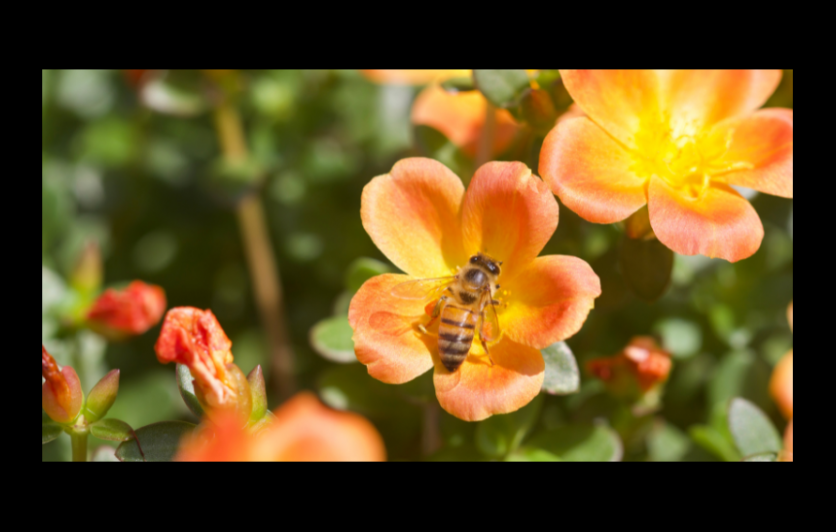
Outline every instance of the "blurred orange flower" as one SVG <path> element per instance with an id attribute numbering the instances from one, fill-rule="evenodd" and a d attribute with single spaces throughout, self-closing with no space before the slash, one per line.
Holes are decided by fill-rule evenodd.
<path id="1" fill-rule="evenodd" d="M 88 326 L 112 340 L 122 339 L 132 335 L 138 335 L 143 333 L 159 322 L 166 308 L 166 299 L 164 290 L 159 286 L 147 284 L 138 280 L 130 283 L 127 288 L 123 290 L 107 289 L 94 303 L 87 314 Z"/>
<path id="2" fill-rule="evenodd" d="M 434 367 L 435 392 L 444 410 L 464 420 L 477 421 L 495 414 L 513 412 L 530 402 L 540 391 L 544 375 L 544 361 L 539 350 L 573 335 L 581 328 L 601 291 L 599 278 L 587 263 L 572 256 L 538 256 L 558 225 L 558 205 L 547 186 L 522 163 L 491 162 L 482 166 L 475 174 L 466 193 L 461 180 L 441 163 L 421 157 L 400 160 L 388 174 L 374 178 L 363 190 L 361 212 L 363 225 L 377 247 L 406 274 L 384 274 L 368 280 L 353 298 L 349 312 L 357 359 L 368 367 L 369 375 L 389 384 L 406 383 Z M 394 286 L 411 279 L 452 276 L 480 251 L 503 263 L 498 281 L 498 320 L 503 334 L 489 349 L 492 366 L 479 341 L 475 338 L 465 361 L 455 372 L 448 371 L 438 357 L 437 338 L 417 328 L 428 321 L 424 311 L 427 301 L 402 299 L 391 292 Z"/>
<path id="3" fill-rule="evenodd" d="M 196 395 L 210 416 L 216 412 L 234 410 L 240 418 L 248 417 L 252 408 L 252 400 L 250 388 L 246 378 L 238 367 L 234 364 L 231 349 L 232 344 L 211 311 L 204 311 L 191 307 L 176 307 L 167 312 L 155 349 L 159 361 L 164 364 L 174 362 L 185 365 L 189 368 L 194 379 Z"/>
<path id="4" fill-rule="evenodd" d="M 773 398 L 785 418 L 791 420 L 793 417 L 793 351 L 791 350 L 779 361 L 773 371 L 770 384 L 770 391 Z M 793 304 L 791 303 L 788 310 L 788 319 L 792 330 L 793 325 Z"/>
<path id="5" fill-rule="evenodd" d="M 695 71 L 613 71 L 561 70 L 564 86 L 587 116 L 559 123 L 545 139 L 540 158 L 540 173 L 567 206 L 588 221 L 599 223 L 619 223 L 647 204 L 652 227 L 659 240 L 675 252 L 686 255 L 701 254 L 734 262 L 749 257 L 759 249 L 763 236 L 763 226 L 754 208 L 730 186 L 736 185 L 787 198 L 793 198 L 793 111 L 788 109 L 765 109 L 757 111 L 775 90 L 781 79 L 781 70 Z"/>
<path id="6" fill-rule="evenodd" d="M 312 393 L 302 392 L 274 411 L 275 418 L 265 427 L 254 433 L 245 429 L 236 417 L 227 415 L 221 417 L 202 430 L 184 440 L 176 459 L 180 461 L 384 461 L 386 457 L 382 438 L 372 424 L 357 414 L 334 411 L 322 405 Z"/>
<path id="7" fill-rule="evenodd" d="M 42 345 L 42 376 L 45 380 L 42 386 L 42 408 L 51 419 L 59 423 L 66 424 L 73 422 L 78 416 L 81 410 L 83 401 L 83 393 L 78 376 L 72 367 L 66 366 L 59 370 L 58 364 Z"/>
<path id="8" fill-rule="evenodd" d="M 627 399 L 637 399 L 643 395 L 656 389 L 667 381 L 672 365 L 670 355 L 658 346 L 654 339 L 650 337 L 635 337 L 622 352 L 612 357 L 595 359 L 590 361 L 587 366 L 590 372 L 605 383 L 607 387 L 614 395 Z"/>
<path id="9" fill-rule="evenodd" d="M 475 156 L 485 123 L 488 109 L 488 102 L 478 90 L 451 92 L 444 89 L 438 84 L 446 80 L 457 77 L 471 77 L 472 70 L 360 70 L 371 81 L 381 83 L 420 85 L 431 84 L 422 90 L 414 102 L 412 110 L 412 124 L 430 127 L 440 132 L 453 144 L 458 147 L 469 157 Z M 503 109 L 495 109 L 496 120 L 492 153 L 497 154 L 504 152 L 510 145 L 520 128 L 508 111 Z"/>

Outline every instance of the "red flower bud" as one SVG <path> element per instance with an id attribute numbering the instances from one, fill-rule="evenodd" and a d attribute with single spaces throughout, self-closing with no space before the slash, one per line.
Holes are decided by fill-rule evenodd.
<path id="1" fill-rule="evenodd" d="M 596 359 L 589 362 L 588 367 L 589 371 L 604 382 L 614 395 L 627 399 L 637 399 L 655 389 L 666 381 L 672 366 L 670 355 L 659 347 L 653 339 L 648 337 L 635 337 L 623 351 L 613 357 Z"/>
<path id="2" fill-rule="evenodd" d="M 141 281 L 132 281 L 125 290 L 107 289 L 95 302 L 87 314 L 88 324 L 93 329 L 112 340 L 122 339 L 129 336 L 142 334 L 159 322 L 166 308 L 165 292 L 161 287 L 147 284 Z"/>
<path id="3" fill-rule="evenodd" d="M 207 410 L 235 408 L 244 416 L 249 416 L 252 408 L 252 400 L 247 379 L 233 363 L 233 356 L 231 352 L 231 342 L 210 310 L 203 311 L 193 307 L 178 307 L 170 310 L 166 315 L 159 338 L 155 346 L 158 360 L 163 364 L 174 362 L 188 366 L 195 381 L 195 391 L 198 398 Z"/>
<path id="4" fill-rule="evenodd" d="M 67 424 L 73 422 L 77 417 L 81 409 L 83 401 L 83 394 L 78 376 L 73 368 L 66 366 L 59 370 L 57 363 L 42 345 L 42 376 L 45 380 L 42 386 L 42 407 L 49 417 L 59 423 Z"/>

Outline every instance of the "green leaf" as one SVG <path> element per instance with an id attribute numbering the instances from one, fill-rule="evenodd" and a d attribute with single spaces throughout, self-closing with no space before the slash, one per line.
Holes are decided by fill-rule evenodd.
<path id="1" fill-rule="evenodd" d="M 768 387 L 770 375 L 769 369 L 763 361 L 759 359 L 755 353 L 746 350 L 728 353 L 724 356 L 707 386 L 709 406 L 713 408 L 717 407 L 725 411 L 730 401 L 736 397 L 743 397 L 753 402 L 761 408 L 767 408 L 772 404 L 768 394 Z"/>
<path id="2" fill-rule="evenodd" d="M 367 280 L 378 275 L 392 272 L 391 267 L 380 261 L 369 258 L 362 257 L 353 261 L 349 266 L 347 270 L 345 282 L 347 289 L 352 292 L 356 292 Z"/>
<path id="3" fill-rule="evenodd" d="M 590 426 L 576 425 L 556 428 L 537 435 L 525 446 L 524 452 L 517 455 L 524 459 L 534 461 L 552 461 L 556 460 L 574 462 L 613 462 L 620 461 L 623 456 L 623 447 L 620 439 L 615 431 L 605 425 Z"/>
<path id="4" fill-rule="evenodd" d="M 442 88 L 446 91 L 453 94 L 463 92 L 475 90 L 474 82 L 472 77 L 455 77 L 447 80 L 441 83 Z"/>
<path id="5" fill-rule="evenodd" d="M 193 377 L 190 372 L 189 368 L 185 365 L 177 364 L 176 371 L 178 390 L 182 399 L 191 412 L 199 419 L 203 417 L 204 413 L 203 409 L 195 394 L 193 381 Z"/>
<path id="6" fill-rule="evenodd" d="M 493 458 L 501 458 L 516 450 L 533 427 L 537 420 L 542 406 L 543 396 L 539 395 L 530 403 L 514 413 L 499 415 L 495 415 L 483 421 L 478 425 L 475 436 L 475 441 L 478 448 L 484 455 Z"/>
<path id="7" fill-rule="evenodd" d="M 710 426 L 696 425 L 689 428 L 689 434 L 694 442 L 706 451 L 720 459 L 729 462 L 733 462 L 740 461 L 741 457 L 732 444 L 722 433 Z"/>
<path id="8" fill-rule="evenodd" d="M 63 429 L 56 423 L 50 420 L 48 421 L 42 421 L 42 444 L 48 443 L 56 439 L 61 433 Z"/>
<path id="9" fill-rule="evenodd" d="M 96 437 L 103 440 L 125 442 L 131 440 L 134 436 L 133 429 L 125 422 L 115 419 L 103 419 L 91 425 L 91 434 Z"/>
<path id="10" fill-rule="evenodd" d="M 654 302 L 661 297 L 669 286 L 674 262 L 674 253 L 657 239 L 633 239 L 624 236 L 620 253 L 620 263 L 623 276 L 627 285 L 636 296 L 647 302 Z"/>
<path id="11" fill-rule="evenodd" d="M 333 362 L 342 363 L 357 362 L 354 350 L 354 344 L 352 339 L 353 331 L 349 324 L 347 316 L 337 316 L 320 321 L 310 330 L 310 340 L 312 348 L 324 358 Z"/>
<path id="12" fill-rule="evenodd" d="M 664 349 L 670 352 L 676 359 L 683 360 L 691 357 L 697 354 L 700 350 L 702 346 L 702 329 L 694 322 L 676 318 L 666 318 L 656 323 L 653 330 L 661 335 Z"/>
<path id="13" fill-rule="evenodd" d="M 319 391 L 321 399 L 329 406 L 338 410 L 352 410 L 367 416 L 382 416 L 389 417 L 402 415 L 405 409 L 411 407 L 403 401 L 407 398 L 402 386 L 396 386 L 388 385 L 371 378 L 368 374 L 365 366 L 358 364 L 334 366 L 325 371 L 319 379 Z"/>
<path id="14" fill-rule="evenodd" d="M 178 421 L 165 421 L 146 426 L 136 430 L 137 439 L 124 442 L 116 449 L 116 457 L 123 462 L 168 462 L 173 460 L 183 437 L 195 428 L 194 424 Z"/>
<path id="15" fill-rule="evenodd" d="M 746 457 L 741 461 L 746 462 L 776 462 L 778 459 L 778 453 L 762 453 L 755 455 Z"/>
<path id="16" fill-rule="evenodd" d="M 526 71 L 521 69 L 510 69 L 506 70 L 473 70 L 474 81 L 477 87 L 490 102 L 498 107 L 505 108 L 515 104 L 517 100 L 524 90 L 530 86 L 528 75 Z"/>
<path id="17" fill-rule="evenodd" d="M 747 457 L 769 453 L 778 453 L 783 447 L 782 440 L 778 431 L 766 415 L 757 406 L 744 399 L 736 398 L 731 401 L 728 412 L 728 418 L 729 428 L 737 448 L 742 456 Z"/>
<path id="18" fill-rule="evenodd" d="M 564 342 L 557 342 L 542 350 L 541 350 L 545 363 L 545 375 L 542 390 L 547 393 L 554 395 L 566 395 L 576 393 L 580 386 L 580 374 L 575 357 L 568 345 Z"/>
<path id="19" fill-rule="evenodd" d="M 658 462 L 678 462 L 683 460 L 688 453 L 691 447 L 691 442 L 687 435 L 671 424 L 658 419 L 647 438 L 648 457 L 651 461 Z"/>

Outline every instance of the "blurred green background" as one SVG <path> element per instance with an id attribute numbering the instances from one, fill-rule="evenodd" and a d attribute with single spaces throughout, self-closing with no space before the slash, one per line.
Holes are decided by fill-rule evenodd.
<path id="1" fill-rule="evenodd" d="M 268 350 L 255 305 L 233 205 L 243 194 L 255 190 L 261 196 L 283 285 L 298 388 L 316 390 L 330 406 L 351 409 L 369 417 L 383 433 L 391 460 L 427 458 L 426 423 L 439 423 L 442 446 L 432 459 L 530 458 L 525 451 L 561 428 L 587 443 L 598 437 L 584 427 L 613 427 L 620 435 L 627 460 L 735 460 L 725 421 L 725 406 L 731 397 L 745 397 L 762 408 L 782 431 L 785 424 L 767 393 L 771 368 L 794 343 L 785 312 L 793 296 L 793 201 L 759 194 L 749 195 L 767 230 L 763 245 L 754 257 L 736 264 L 699 257 L 676 257 L 671 288 L 655 305 L 643 302 L 628 290 L 619 267 L 620 227 L 589 224 L 561 205 L 559 228 L 543 253 L 576 255 L 589 262 L 602 279 L 603 294 L 582 331 L 567 342 L 580 362 L 617 353 L 635 335 L 655 335 L 674 355 L 674 368 L 660 412 L 635 421 L 584 371 L 581 392 L 568 397 L 542 396 L 518 416 L 502 416 L 476 425 L 460 422 L 435 407 L 430 375 L 399 388 L 373 381 L 358 363 L 339 364 L 322 358 L 310 345 L 310 328 L 333 315 L 340 316 L 364 266 L 353 262 L 364 256 L 388 264 L 365 233 L 359 217 L 361 190 L 372 177 L 388 172 L 399 158 L 416 155 L 437 156 L 467 181 L 473 164 L 448 147 L 418 142 L 408 116 L 418 87 L 372 84 L 357 71 L 240 71 L 238 104 L 253 159 L 252 170 L 243 174 L 225 171 L 203 80 L 198 72 L 170 74 L 151 102 L 161 102 L 156 110 L 140 103 L 138 88 L 124 71 L 42 71 L 42 341 L 60 363 L 76 366 L 86 390 L 111 368 L 121 368 L 121 390 L 111 414 L 136 427 L 166 419 L 192 419 L 177 394 L 173 365 L 160 366 L 152 350 L 160 327 L 122 343 L 108 343 L 90 331 L 63 335 L 56 318 L 67 277 L 83 245 L 92 239 L 103 247 L 106 286 L 139 279 L 165 287 L 169 305 L 211 308 L 231 339 L 236 362 L 245 373 L 262 363 L 270 380 Z M 792 71 L 788 71 L 768 106 L 793 107 Z M 70 445 L 65 437 L 43 447 L 43 460 L 68 459 Z M 534 134 L 525 162 L 536 172 L 538 145 Z M 105 443 L 91 439 L 91 449 Z M 280 403 L 273 393 L 270 408 Z"/>

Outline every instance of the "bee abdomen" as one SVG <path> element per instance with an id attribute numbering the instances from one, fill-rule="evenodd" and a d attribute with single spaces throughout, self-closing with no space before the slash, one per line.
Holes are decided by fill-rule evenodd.
<path id="1" fill-rule="evenodd" d="M 453 306 L 449 306 L 444 309 L 439 327 L 438 346 L 441 362 L 449 371 L 453 372 L 457 370 L 467 357 L 472 343 L 475 325 L 475 318 L 470 310 Z"/>

